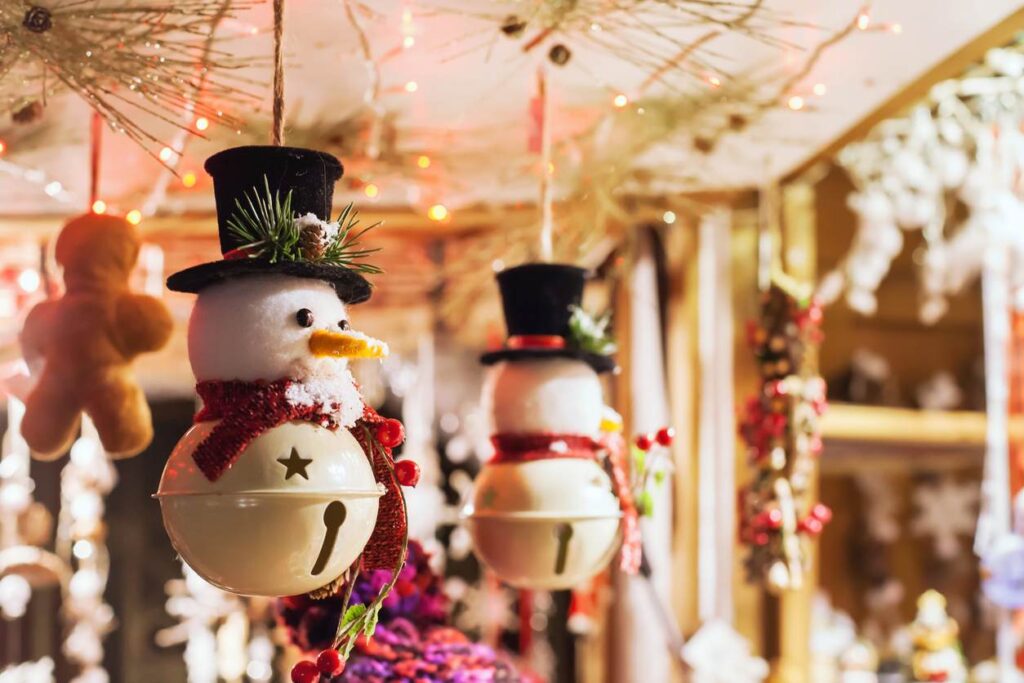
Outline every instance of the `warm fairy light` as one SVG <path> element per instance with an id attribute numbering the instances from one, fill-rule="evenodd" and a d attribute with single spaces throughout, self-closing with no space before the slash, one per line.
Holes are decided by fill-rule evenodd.
<path id="1" fill-rule="evenodd" d="M 418 91 L 418 86 L 417 82 L 413 81 L 406 82 L 404 87 L 405 91 L 410 93 Z"/>
<path id="2" fill-rule="evenodd" d="M 7 145 L 5 141 L 1 140 L 0 141 L 0 155 L 2 155 L 7 149 Z"/>
<path id="3" fill-rule="evenodd" d="M 798 95 L 793 95 L 795 96 L 790 97 L 786 105 L 792 110 L 797 111 L 802 109 L 805 103 L 804 98 Z"/>
<path id="4" fill-rule="evenodd" d="M 57 197 L 63 190 L 62 182 L 54 180 L 47 183 L 44 187 L 44 191 L 48 196 L 53 197 Z"/>
<path id="5" fill-rule="evenodd" d="M 191 188 L 195 186 L 197 181 L 197 177 L 195 173 L 191 171 L 187 171 L 182 177 L 182 184 L 187 188 Z"/>
<path id="6" fill-rule="evenodd" d="M 902 33 L 902 25 L 899 23 L 893 23 L 888 25 L 887 29 L 892 33 L 897 35 Z"/>
<path id="7" fill-rule="evenodd" d="M 409 9 L 404 9 L 402 16 L 402 22 L 405 24 L 411 24 L 413 19 L 412 13 Z"/>
<path id="8" fill-rule="evenodd" d="M 170 160 L 174 153 L 170 147 L 164 146 L 160 151 L 158 155 L 161 161 L 166 162 Z"/>
<path id="9" fill-rule="evenodd" d="M 813 93 L 817 96 L 824 96 L 827 91 L 827 86 L 823 83 L 816 83 L 812 89 Z"/>
<path id="10" fill-rule="evenodd" d="M 364 193 L 367 197 L 371 198 L 375 198 L 379 195 L 379 190 L 378 186 L 372 183 L 368 183 L 364 188 Z"/>
<path id="11" fill-rule="evenodd" d="M 870 23 L 870 15 L 865 11 L 859 14 L 857 18 L 857 27 L 861 30 L 865 30 L 869 27 Z"/>
<path id="12" fill-rule="evenodd" d="M 429 156 L 424 155 L 420 155 L 417 160 L 417 166 L 422 169 L 426 169 L 430 167 L 431 163 Z"/>
<path id="13" fill-rule="evenodd" d="M 403 40 L 403 46 L 406 50 L 412 48 L 415 44 L 415 38 L 412 36 L 406 36 Z"/>
<path id="14" fill-rule="evenodd" d="M 94 201 L 91 208 L 93 213 L 98 214 L 103 214 L 106 212 L 107 208 L 105 201 L 97 199 L 99 200 Z"/>
<path id="15" fill-rule="evenodd" d="M 209 122 L 207 118 L 203 117 L 199 117 L 195 123 L 196 129 L 200 131 L 205 131 L 209 126 Z"/>
<path id="16" fill-rule="evenodd" d="M 555 166 L 553 162 L 548 162 L 547 165 L 547 172 L 549 176 L 553 175 L 555 171 Z"/>
<path id="17" fill-rule="evenodd" d="M 41 278 L 39 272 L 34 269 L 28 268 L 21 271 L 17 277 L 17 283 L 20 289 L 27 293 L 33 293 L 37 291 L 41 284 Z"/>
<path id="18" fill-rule="evenodd" d="M 629 101 L 626 95 L 622 94 L 617 94 L 613 100 L 614 105 L 619 108 L 625 107 Z"/>
<path id="19" fill-rule="evenodd" d="M 142 214 L 140 210 L 134 209 L 127 213 L 125 217 L 127 222 L 133 225 L 139 224 L 142 218 Z"/>
<path id="20" fill-rule="evenodd" d="M 449 213 L 447 208 L 442 204 L 438 203 L 431 206 L 428 210 L 428 216 L 431 220 L 438 221 L 443 221 L 448 217 Z"/>
<path id="21" fill-rule="evenodd" d="M 673 224 L 676 219 L 676 215 L 672 210 L 668 210 L 664 212 L 662 217 L 664 222 L 667 224 Z"/>
<path id="22" fill-rule="evenodd" d="M 721 86 L 721 79 L 716 76 L 712 75 L 707 77 L 707 81 L 712 87 L 717 88 Z"/>

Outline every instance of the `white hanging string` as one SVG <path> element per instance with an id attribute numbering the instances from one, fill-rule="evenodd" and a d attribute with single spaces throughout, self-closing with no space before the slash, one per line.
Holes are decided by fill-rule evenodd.
<path id="1" fill-rule="evenodd" d="M 540 259 L 545 262 L 553 261 L 553 206 L 552 183 L 553 169 L 551 131 L 551 109 L 547 86 L 547 74 L 545 65 L 541 65 L 537 72 L 537 91 L 540 107 L 541 156 L 542 164 L 540 186 L 541 223 L 540 234 Z"/>
<path id="2" fill-rule="evenodd" d="M 975 550 L 979 556 L 985 557 L 998 539 L 1011 532 L 1011 512 L 1008 437 L 1008 404 L 1009 398 L 1007 352 L 1010 338 L 1009 321 L 1010 300 L 1009 295 L 1008 250 L 991 243 L 985 256 L 982 277 L 986 408 L 986 453 L 983 478 L 983 509 L 980 517 Z M 1010 611 L 999 608 L 996 647 L 1001 680 L 1015 680 L 1017 669 L 1015 661 L 1016 641 Z"/>

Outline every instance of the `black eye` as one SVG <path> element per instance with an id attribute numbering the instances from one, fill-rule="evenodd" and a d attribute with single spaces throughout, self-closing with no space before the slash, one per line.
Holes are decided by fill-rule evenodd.
<path id="1" fill-rule="evenodd" d="M 306 308 L 301 308 L 296 314 L 296 320 L 299 325 L 303 327 L 311 327 L 314 323 L 314 317 L 312 311 Z"/>
<path id="2" fill-rule="evenodd" d="M 350 324 L 348 320 L 343 320 L 339 321 L 338 325 L 341 330 L 347 330 L 350 328 Z"/>

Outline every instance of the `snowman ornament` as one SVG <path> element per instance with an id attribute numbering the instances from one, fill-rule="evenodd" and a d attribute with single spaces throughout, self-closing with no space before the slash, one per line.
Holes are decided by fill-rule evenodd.
<path id="1" fill-rule="evenodd" d="M 328 222 L 333 186 L 341 174 L 341 164 L 331 155 L 304 149 L 277 147 L 240 147 L 213 155 L 205 165 L 214 181 L 223 260 L 191 267 L 168 278 L 169 289 L 198 294 L 188 327 L 188 352 L 203 407 L 168 459 L 157 493 L 169 538 L 182 559 L 206 581 L 235 594 L 278 597 L 302 594 L 330 586 L 361 558 L 362 567 L 394 569 L 403 562 L 407 523 L 400 483 L 415 484 L 414 463 L 393 463 L 390 450 L 402 441 L 401 423 L 379 417 L 363 400 L 347 364 L 351 359 L 385 357 L 387 345 L 351 329 L 347 306 L 368 300 L 372 289 L 362 274 L 376 270 L 355 260 L 349 210 L 335 223 Z"/>
<path id="2" fill-rule="evenodd" d="M 509 335 L 504 348 L 484 355 L 481 360 L 489 367 L 482 398 L 492 421 L 495 456 L 482 468 L 463 513 L 478 556 L 502 581 L 519 588 L 562 589 L 574 587 L 604 569 L 622 543 L 622 569 L 635 574 L 641 564 L 638 519 L 625 468 L 625 449 L 616 415 L 604 405 L 599 374 L 616 368 L 610 352 L 610 342 L 583 344 L 579 332 L 586 332 L 587 320 L 580 308 L 586 271 L 571 265 L 534 263 L 507 269 L 497 275 Z"/>

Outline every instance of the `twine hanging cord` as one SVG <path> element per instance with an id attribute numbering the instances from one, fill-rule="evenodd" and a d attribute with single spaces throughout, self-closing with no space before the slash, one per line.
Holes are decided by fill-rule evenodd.
<path id="1" fill-rule="evenodd" d="M 276 146 L 284 145 L 284 65 L 283 50 L 284 16 L 284 0 L 273 0 L 274 22 L 274 65 L 273 88 L 273 111 L 272 144 Z"/>

